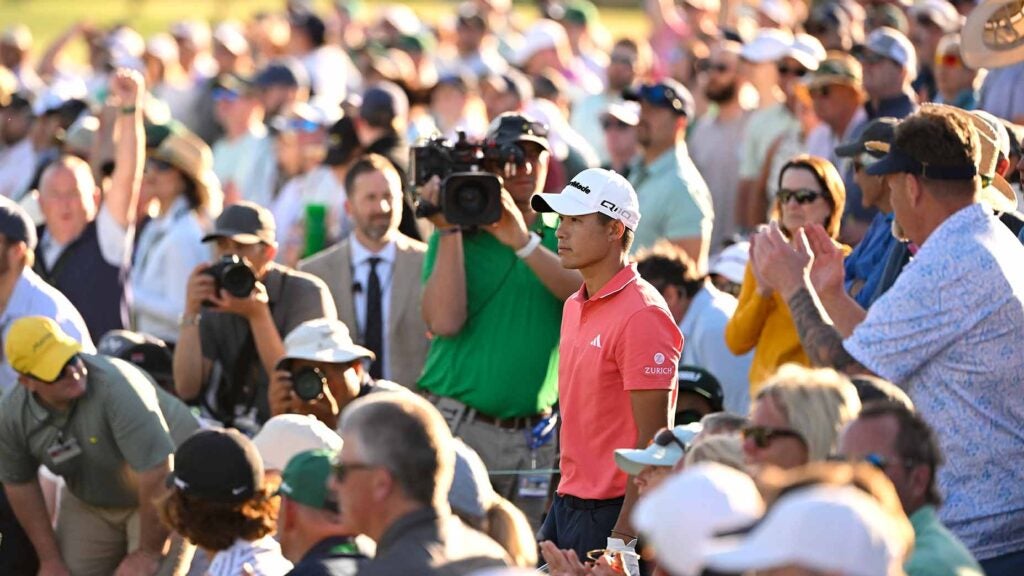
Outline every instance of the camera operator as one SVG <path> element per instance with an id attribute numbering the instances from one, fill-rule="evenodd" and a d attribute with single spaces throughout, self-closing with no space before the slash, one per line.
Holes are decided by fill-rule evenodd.
<path id="1" fill-rule="evenodd" d="M 274 416 L 288 413 L 311 414 L 332 429 L 336 428 L 339 415 L 352 400 L 370 393 L 380 391 L 401 391 L 407 389 L 396 383 L 371 377 L 365 362 L 376 359 L 372 351 L 354 342 L 346 325 L 340 320 L 324 318 L 304 322 L 287 335 L 284 342 L 285 350 L 272 375 L 269 394 L 271 411 Z"/>
<path id="2" fill-rule="evenodd" d="M 557 349 L 563 303 L 583 282 L 577 271 L 563 269 L 558 258 L 554 222 L 547 222 L 530 208 L 530 196 L 543 190 L 550 154 L 545 127 L 518 113 L 505 113 L 493 121 L 486 137 L 488 145 L 518 147 L 522 153 L 522 165 L 484 166 L 489 172 L 503 177 L 500 220 L 470 230 L 449 224 L 442 211 L 429 217 L 437 229 L 430 241 L 424 267 L 425 285 L 422 302 L 423 316 L 433 337 L 419 386 L 447 418 L 453 432 L 481 454 L 489 469 L 548 469 L 556 462 L 553 441 L 537 446 L 535 435 L 523 435 L 548 419 L 557 397 L 557 364 L 552 358 Z M 517 476 L 495 477 L 495 490 L 521 507 L 534 524 L 538 521 L 545 500 L 539 493 L 547 488 L 534 486 L 529 495 L 517 490 Z M 436 177 L 420 189 L 421 203 L 437 206 L 442 190 Z"/>
<path id="3" fill-rule="evenodd" d="M 274 263 L 277 250 L 274 220 L 269 211 L 254 203 L 240 202 L 225 209 L 216 221 L 215 230 L 204 238 L 204 242 L 214 240 L 218 262 L 197 267 L 188 280 L 185 312 L 181 318 L 179 337 L 174 357 L 175 390 L 183 400 L 199 402 L 206 416 L 252 434 L 271 415 L 268 400 L 268 377 L 285 351 L 281 336 L 305 321 L 318 318 L 336 318 L 336 310 L 328 288 L 319 279 Z"/>

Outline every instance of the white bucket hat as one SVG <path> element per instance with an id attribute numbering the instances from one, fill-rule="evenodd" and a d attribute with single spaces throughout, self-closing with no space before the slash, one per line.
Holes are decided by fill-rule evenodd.
<path id="1" fill-rule="evenodd" d="M 370 350 L 354 343 L 346 325 L 339 320 L 322 318 L 304 322 L 291 331 L 284 340 L 285 354 L 281 359 L 281 363 L 287 360 L 307 360 L 317 362 L 344 364 L 360 359 L 375 359 L 375 354 Z"/>

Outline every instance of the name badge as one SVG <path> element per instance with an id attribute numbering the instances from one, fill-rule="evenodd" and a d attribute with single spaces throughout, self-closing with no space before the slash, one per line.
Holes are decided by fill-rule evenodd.
<path id="1" fill-rule="evenodd" d="M 62 442 L 56 442 L 47 449 L 47 453 L 49 457 L 54 464 L 61 464 L 70 460 L 82 454 L 82 450 L 76 438 L 71 437 Z"/>

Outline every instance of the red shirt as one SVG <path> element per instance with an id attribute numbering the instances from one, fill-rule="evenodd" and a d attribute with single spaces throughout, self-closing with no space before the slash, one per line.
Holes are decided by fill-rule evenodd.
<path id="1" fill-rule="evenodd" d="M 614 449 L 634 448 L 637 441 L 637 430 L 633 415 L 629 392 L 635 390 L 675 390 L 677 385 L 677 366 L 682 347 L 682 336 L 659 291 L 638 276 L 634 263 L 619 272 L 591 298 L 586 298 L 585 286 L 567 300 L 563 310 L 560 346 L 559 379 L 559 396 L 562 421 L 561 432 L 561 480 L 557 493 L 587 499 L 609 499 L 624 495 L 628 478 L 614 463 Z"/>

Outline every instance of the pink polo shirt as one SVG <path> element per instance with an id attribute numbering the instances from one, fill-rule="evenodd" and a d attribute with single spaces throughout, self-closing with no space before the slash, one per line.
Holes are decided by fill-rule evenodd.
<path id="1" fill-rule="evenodd" d="M 682 347 L 682 336 L 659 292 L 637 274 L 635 263 L 619 271 L 593 298 L 585 298 L 585 285 L 565 302 L 561 329 L 559 375 L 559 396 L 562 421 L 561 432 L 561 479 L 557 493 L 585 499 L 611 499 L 625 494 L 627 476 L 615 466 L 614 449 L 635 447 L 637 439 L 629 392 L 635 390 L 673 390 L 672 401 L 674 406 L 677 381 L 677 366 Z"/>

